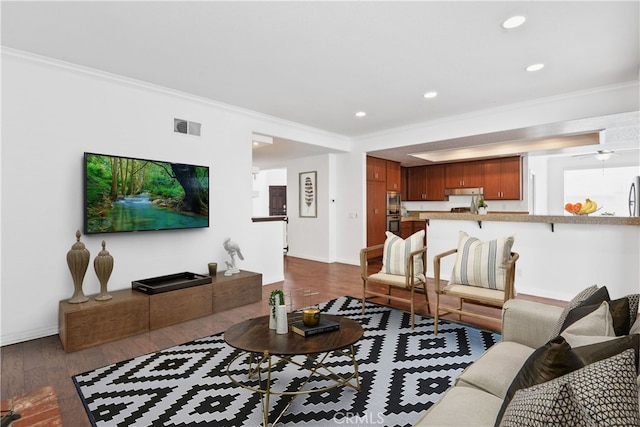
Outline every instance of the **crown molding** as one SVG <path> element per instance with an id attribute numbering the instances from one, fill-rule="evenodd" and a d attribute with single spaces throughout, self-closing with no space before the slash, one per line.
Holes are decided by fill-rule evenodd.
<path id="1" fill-rule="evenodd" d="M 253 119 L 265 121 L 275 125 L 284 126 L 338 140 L 350 145 L 352 138 L 310 126 L 254 111 L 206 98 L 147 82 L 92 68 L 12 48 L 1 46 L 0 53 L 4 56 L 65 70 L 71 72 L 141 89 L 198 103 L 223 111 L 238 114 Z"/>

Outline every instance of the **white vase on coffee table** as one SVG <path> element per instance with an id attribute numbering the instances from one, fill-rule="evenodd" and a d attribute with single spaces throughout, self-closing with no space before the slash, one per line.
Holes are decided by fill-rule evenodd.
<path id="1" fill-rule="evenodd" d="M 276 334 L 288 334 L 288 322 L 287 318 L 286 305 L 277 305 L 276 308 Z"/>

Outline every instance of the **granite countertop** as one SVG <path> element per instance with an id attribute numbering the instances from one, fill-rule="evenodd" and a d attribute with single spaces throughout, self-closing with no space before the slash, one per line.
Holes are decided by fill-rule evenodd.
<path id="1" fill-rule="evenodd" d="M 525 212 L 521 213 L 507 212 L 490 212 L 486 215 L 482 215 L 467 213 L 454 213 L 443 211 L 438 212 L 432 211 L 424 211 L 422 212 L 415 212 L 407 218 L 426 220 L 457 220 L 480 221 L 524 222 L 553 224 L 556 223 L 581 224 L 622 225 L 640 225 L 640 217 L 622 217 L 597 215 L 593 216 L 583 215 L 562 216 L 548 215 L 530 215 Z"/>

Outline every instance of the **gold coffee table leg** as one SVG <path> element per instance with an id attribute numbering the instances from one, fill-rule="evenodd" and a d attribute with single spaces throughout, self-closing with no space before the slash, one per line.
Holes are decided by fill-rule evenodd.
<path id="1" fill-rule="evenodd" d="M 267 359 L 267 380 L 266 388 L 264 393 L 260 393 L 261 397 L 261 401 L 263 420 L 263 427 L 268 427 L 269 408 L 271 391 L 271 357 L 267 351 L 264 352 L 263 360 Z M 261 389 L 262 387 L 261 370 L 258 370 L 258 378 Z"/>

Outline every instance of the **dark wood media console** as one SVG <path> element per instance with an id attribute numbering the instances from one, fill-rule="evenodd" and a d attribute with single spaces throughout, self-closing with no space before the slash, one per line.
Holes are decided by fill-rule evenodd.
<path id="1" fill-rule="evenodd" d="M 130 289 L 126 289 L 108 292 L 114 297 L 107 301 L 94 301 L 95 295 L 90 296 L 90 301 L 78 304 L 70 304 L 65 300 L 59 302 L 59 333 L 63 348 L 68 352 L 79 350 L 199 317 L 220 312 L 243 305 L 262 300 L 262 274 L 242 270 L 237 274 L 226 276 L 221 272 L 211 279 L 211 283 L 157 294 L 150 295 Z"/>

